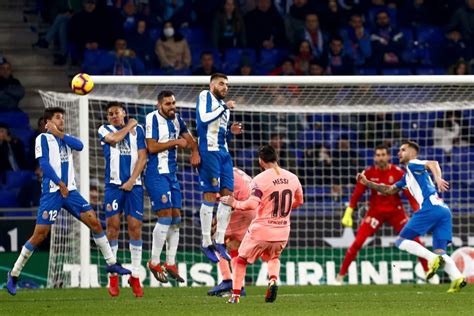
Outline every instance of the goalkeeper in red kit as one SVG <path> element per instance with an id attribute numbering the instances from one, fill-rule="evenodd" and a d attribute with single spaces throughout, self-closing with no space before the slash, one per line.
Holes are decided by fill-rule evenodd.
<path id="1" fill-rule="evenodd" d="M 361 223 L 354 241 L 348 250 L 336 279 L 336 284 L 341 284 L 348 271 L 349 266 L 355 259 L 359 251 L 368 237 L 372 236 L 381 226 L 383 223 L 388 222 L 394 229 L 397 234 L 401 231 L 403 227 L 408 221 L 408 217 L 405 212 L 401 198 L 399 194 L 391 195 L 384 195 L 374 190 L 371 190 L 369 208 Z M 404 172 L 401 168 L 390 163 L 390 156 L 388 147 L 384 145 L 380 145 L 375 148 L 374 165 L 365 169 L 365 176 L 373 182 L 391 185 L 402 179 Z M 355 188 L 348 206 L 341 221 L 344 226 L 349 227 L 353 225 L 352 213 L 358 202 L 367 189 L 367 187 L 358 181 Z M 410 204 L 414 211 L 419 210 L 419 205 L 407 190 L 403 190 L 404 193 L 408 199 Z M 419 259 L 425 272 L 429 270 L 425 259 Z M 414 241 L 421 243 L 418 237 Z"/>

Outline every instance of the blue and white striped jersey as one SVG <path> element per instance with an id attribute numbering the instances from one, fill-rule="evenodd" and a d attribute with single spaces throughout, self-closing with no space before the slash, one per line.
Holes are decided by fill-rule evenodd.
<path id="1" fill-rule="evenodd" d="M 138 151 L 142 149 L 146 149 L 144 134 L 144 131 L 141 125 L 137 125 L 131 132 L 130 131 L 122 141 L 114 145 L 105 142 L 106 135 L 119 131 L 121 129 L 111 125 L 104 124 L 99 128 L 98 132 L 103 150 L 106 163 L 105 174 L 105 184 L 110 184 L 121 185 L 127 181 L 132 174 L 138 159 Z M 140 175 L 134 185 L 142 185 L 142 180 Z"/>
<path id="2" fill-rule="evenodd" d="M 174 119 L 167 119 L 160 114 L 158 110 L 155 110 L 147 115 L 146 120 L 146 139 L 153 139 L 161 143 L 165 143 L 171 140 L 176 140 L 181 135 L 188 132 L 187 126 L 179 114 L 177 112 Z M 147 175 L 152 174 L 162 174 L 175 173 L 177 169 L 177 148 L 173 148 L 154 154 L 148 154 Z"/>
<path id="3" fill-rule="evenodd" d="M 403 178 L 394 185 L 400 188 L 407 188 L 416 200 L 422 209 L 429 208 L 435 205 L 448 207 L 438 195 L 437 191 L 428 171 L 425 167 L 427 160 L 411 159 L 406 166 L 406 172 Z"/>
<path id="4" fill-rule="evenodd" d="M 198 96 L 196 108 L 197 134 L 200 151 L 228 151 L 227 142 L 226 140 L 228 131 L 228 124 L 230 117 L 230 111 L 223 100 L 218 99 L 208 90 L 203 90 Z"/>
<path id="5" fill-rule="evenodd" d="M 73 160 L 72 149 L 67 145 L 65 141 L 49 133 L 42 133 L 36 137 L 35 146 L 35 158 L 37 159 L 42 157 L 46 159 L 54 172 L 65 184 L 70 192 L 77 189 L 76 185 Z M 59 186 L 49 177 L 47 172 L 43 173 L 42 186 L 42 193 L 52 193 L 59 190 Z"/>

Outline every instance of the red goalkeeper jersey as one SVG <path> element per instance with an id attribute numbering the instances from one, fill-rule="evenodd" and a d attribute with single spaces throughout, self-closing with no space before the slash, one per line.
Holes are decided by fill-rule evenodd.
<path id="1" fill-rule="evenodd" d="M 371 193 L 369 203 L 369 209 L 373 211 L 388 212 L 398 210 L 404 210 L 402 201 L 399 194 L 387 195 L 382 194 L 371 188 Z M 404 171 L 400 168 L 392 164 L 389 164 L 389 168 L 385 170 L 380 169 L 374 165 L 365 169 L 365 174 L 368 180 L 372 181 L 379 184 L 392 185 L 401 179 L 404 175 Z M 350 201 L 349 206 L 355 208 L 358 202 L 368 187 L 358 181 L 355 188 Z M 402 191 L 407 197 L 412 208 L 415 211 L 419 209 L 419 205 L 407 189 Z"/>

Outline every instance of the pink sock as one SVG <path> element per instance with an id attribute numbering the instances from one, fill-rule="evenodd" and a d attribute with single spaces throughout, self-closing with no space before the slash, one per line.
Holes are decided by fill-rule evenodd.
<path id="1" fill-rule="evenodd" d="M 247 262 L 243 259 L 239 257 L 238 257 L 236 262 L 235 269 L 233 272 L 233 290 L 234 294 L 240 294 L 241 289 L 243 286 L 244 281 L 246 272 L 246 268 Z"/>
<path id="2" fill-rule="evenodd" d="M 231 280 L 232 278 L 232 277 L 228 261 L 222 258 L 221 257 L 218 263 L 218 266 L 220 270 L 223 280 Z"/>
<path id="3" fill-rule="evenodd" d="M 274 258 L 268 261 L 268 270 L 269 280 L 275 279 L 273 280 L 278 280 L 280 272 L 280 262 L 279 258 Z"/>

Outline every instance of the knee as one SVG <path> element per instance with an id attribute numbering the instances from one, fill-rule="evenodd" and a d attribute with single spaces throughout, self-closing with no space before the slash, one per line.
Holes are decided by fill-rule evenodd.
<path id="1" fill-rule="evenodd" d="M 137 240 L 141 239 L 141 226 L 142 225 L 138 224 L 131 225 L 129 223 L 128 230 L 130 238 L 131 239 Z"/>
<path id="2" fill-rule="evenodd" d="M 402 243 L 405 239 L 401 237 L 398 237 L 394 244 L 395 244 L 396 247 L 400 249 L 400 247 Z"/>

